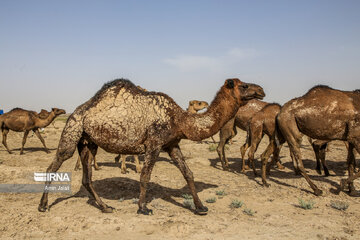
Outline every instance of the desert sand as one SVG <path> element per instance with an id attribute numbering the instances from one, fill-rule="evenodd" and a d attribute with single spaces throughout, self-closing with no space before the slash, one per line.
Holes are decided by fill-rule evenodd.
<path id="1" fill-rule="evenodd" d="M 304 137 L 302 151 L 304 164 L 310 176 L 324 193 L 322 197 L 316 197 L 304 178 L 294 174 L 288 148 L 285 143 L 280 155 L 285 170 L 272 169 L 268 189 L 262 186 L 260 177 L 255 177 L 251 170 L 240 174 L 241 160 L 239 148 L 245 141 L 246 133 L 240 130 L 232 145 L 227 145 L 226 153 L 230 163 L 231 172 L 223 171 L 213 144 L 210 139 L 200 143 L 182 139 L 180 144 L 187 163 L 193 172 L 199 196 L 210 212 L 204 216 L 196 215 L 184 205 L 184 197 L 189 191 L 185 181 L 179 170 L 172 163 L 166 153 L 161 153 L 153 171 L 147 194 L 148 207 L 152 209 L 154 214 L 149 216 L 138 215 L 136 202 L 139 192 L 139 174 L 135 172 L 135 166 L 128 156 L 128 174 L 121 174 L 120 164 L 114 162 L 115 155 L 99 149 L 97 159 L 101 170 L 93 172 L 94 187 L 105 203 L 115 208 L 117 212 L 109 214 L 102 213 L 95 205 L 85 189 L 81 185 L 82 171 L 73 171 L 78 155 L 76 154 L 62 165 L 59 172 L 72 172 L 72 194 L 57 193 L 49 195 L 50 212 L 40 213 L 37 209 L 42 193 L 0 193 L 0 239 L 167 239 L 356 239 L 360 239 L 360 197 L 349 197 L 346 192 L 336 193 L 340 179 L 347 177 L 346 156 L 346 148 L 342 142 L 332 142 L 327 153 L 327 161 L 331 176 L 327 177 L 318 175 L 315 170 L 315 157 L 310 145 Z M 24 155 L 19 155 L 22 133 L 9 132 L 8 141 L 9 148 L 15 150 L 13 155 L 8 154 L 3 146 L 0 147 L 0 183 L 5 184 L 13 183 L 24 184 L 34 183 L 33 172 L 44 172 L 54 158 L 64 122 L 56 120 L 55 127 L 49 125 L 42 134 L 51 153 L 45 153 L 39 140 L 34 134 L 30 133 L 25 148 Z M 331 207 L 331 201 L 341 201 L 350 205 L 344 212 Z M 313 208 L 306 210 L 300 207 L 299 199 L 314 202 Z M 256 154 L 257 159 L 267 146 L 268 141 L 266 136 L 261 143 Z M 231 202 L 240 201 L 244 204 L 238 208 L 230 208 Z M 216 198 L 216 202 L 207 204 L 206 199 Z M 356 179 L 355 187 L 360 190 L 360 182 Z M 257 160 L 256 165 L 260 174 L 260 164 Z M 217 134 L 215 140 L 220 140 Z"/>

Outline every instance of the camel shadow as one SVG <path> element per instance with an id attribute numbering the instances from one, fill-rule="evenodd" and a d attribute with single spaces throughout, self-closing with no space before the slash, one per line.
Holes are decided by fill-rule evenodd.
<path id="1" fill-rule="evenodd" d="M 25 148 L 24 146 L 24 153 L 29 152 L 37 152 L 41 151 L 46 152 L 45 149 L 46 148 L 40 147 L 27 147 Z M 12 151 L 19 151 L 22 149 L 20 148 L 16 148 L 12 149 Z M 58 149 L 57 148 L 48 148 L 49 151 L 53 151 Z"/>
<path id="2" fill-rule="evenodd" d="M 121 199 L 126 200 L 137 199 L 139 196 L 139 189 L 140 183 L 138 181 L 124 177 L 112 177 L 114 178 L 109 178 L 98 180 L 93 181 L 93 185 L 100 198 L 111 200 L 117 200 Z M 146 202 L 149 203 L 154 199 L 160 198 L 179 207 L 183 208 L 188 209 L 187 207 L 173 199 L 173 197 L 182 197 L 183 194 L 190 194 L 190 192 L 187 185 L 179 189 L 175 189 L 162 186 L 156 183 L 149 182 L 147 186 Z M 63 201 L 73 198 L 81 198 L 90 197 L 88 192 L 82 185 L 78 192 L 73 195 L 68 197 L 64 197 L 56 199 L 49 207 L 49 209 L 54 206 Z M 201 182 L 195 182 L 197 192 L 200 192 L 206 189 L 213 188 L 217 188 L 218 185 L 209 184 Z M 101 208 L 96 204 L 94 199 L 90 198 L 87 203 L 99 209 Z"/>
<path id="3" fill-rule="evenodd" d="M 97 162 L 98 166 L 101 167 L 103 166 L 108 167 L 117 167 L 121 168 L 121 162 L 115 162 L 115 156 L 114 158 L 106 162 Z M 126 157 L 126 168 L 129 168 L 133 170 L 134 171 L 136 171 L 135 160 L 133 156 L 130 155 Z M 173 164 L 172 160 L 162 157 L 158 157 L 157 162 L 167 162 Z M 144 161 L 144 156 L 142 155 L 138 155 L 140 164 L 142 164 Z M 129 164 L 130 163 L 132 164 Z"/>

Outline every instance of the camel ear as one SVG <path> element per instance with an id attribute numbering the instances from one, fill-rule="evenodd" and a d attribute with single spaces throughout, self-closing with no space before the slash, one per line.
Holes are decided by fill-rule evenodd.
<path id="1" fill-rule="evenodd" d="M 234 80 L 232 79 L 228 79 L 227 78 L 226 83 L 227 88 L 231 88 L 230 89 L 234 88 Z"/>
<path id="2" fill-rule="evenodd" d="M 190 106 L 193 105 L 193 101 L 189 101 L 189 104 Z"/>
<path id="3" fill-rule="evenodd" d="M 55 111 L 55 108 L 50 109 L 53 111 Z"/>

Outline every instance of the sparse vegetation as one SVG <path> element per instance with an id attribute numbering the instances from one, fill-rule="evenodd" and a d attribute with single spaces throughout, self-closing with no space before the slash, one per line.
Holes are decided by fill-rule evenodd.
<path id="1" fill-rule="evenodd" d="M 348 203 L 341 201 L 331 201 L 330 205 L 331 207 L 336 209 L 339 210 L 344 211 L 348 209 L 349 205 Z"/>
<path id="2" fill-rule="evenodd" d="M 206 199 L 206 202 L 209 203 L 215 203 L 216 201 L 216 197 L 214 197 Z"/>
<path id="3" fill-rule="evenodd" d="M 216 150 L 217 146 L 216 144 L 210 144 L 208 148 L 208 149 L 210 152 L 214 152 Z"/>
<path id="4" fill-rule="evenodd" d="M 139 200 L 138 198 L 133 198 L 132 201 L 133 204 L 137 204 Z"/>
<path id="5" fill-rule="evenodd" d="M 182 196 L 183 198 L 188 200 L 193 199 L 192 195 L 188 194 L 183 194 Z"/>
<path id="6" fill-rule="evenodd" d="M 242 207 L 243 203 L 244 202 L 235 199 L 235 200 L 232 201 L 230 205 L 230 208 L 238 208 Z"/>
<path id="7" fill-rule="evenodd" d="M 185 207 L 193 210 L 195 209 L 195 205 L 193 201 L 193 199 L 184 199 L 183 204 Z"/>
<path id="8" fill-rule="evenodd" d="M 244 213 L 250 216 L 255 216 L 253 215 L 257 212 L 255 212 L 251 209 L 249 208 L 245 208 L 243 211 Z"/>
<path id="9" fill-rule="evenodd" d="M 222 197 L 226 195 L 226 194 L 225 190 L 218 190 L 217 192 L 216 190 L 216 195 L 221 196 L 222 196 Z"/>
<path id="10" fill-rule="evenodd" d="M 124 200 L 123 196 L 122 198 L 121 198 L 117 201 L 122 202 L 124 201 Z"/>
<path id="11" fill-rule="evenodd" d="M 300 198 L 298 199 L 299 201 L 299 206 L 304 209 L 307 210 L 313 209 L 315 203 L 311 200 L 307 201 Z"/>

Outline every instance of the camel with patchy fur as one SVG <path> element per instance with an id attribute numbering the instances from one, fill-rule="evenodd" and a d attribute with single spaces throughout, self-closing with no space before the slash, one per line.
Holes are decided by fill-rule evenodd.
<path id="1" fill-rule="evenodd" d="M 222 165 L 223 170 L 229 170 L 229 164 L 225 154 L 225 145 L 230 139 L 234 137 L 237 133 L 236 126 L 243 130 L 247 131 L 250 121 L 253 115 L 267 105 L 268 103 L 257 99 L 253 99 L 240 106 L 234 118 L 230 119 L 220 130 L 220 141 L 217 147 L 217 152 Z M 242 167 L 241 171 L 243 172 L 247 169 L 249 169 L 248 165 L 245 164 L 245 160 L 243 157 L 242 162 Z"/>
<path id="2" fill-rule="evenodd" d="M 48 115 L 42 111 L 39 116 L 37 112 L 25 110 L 20 108 L 16 108 L 0 116 L 0 127 L 2 132 L 3 138 L 2 142 L 5 147 L 10 154 L 12 153 L 8 147 L 6 141 L 9 130 L 20 132 L 24 132 L 21 150 L 20 149 L 20 154 L 23 154 L 23 149 L 26 142 L 27 137 L 30 131 L 33 131 L 40 140 L 44 147 L 46 152 L 48 153 L 50 152 L 46 146 L 43 138 L 42 138 L 38 129 L 40 128 L 44 128 L 50 124 L 58 115 L 65 114 L 65 110 L 56 108 L 52 108 L 52 110 Z"/>
<path id="3" fill-rule="evenodd" d="M 63 162 L 71 157 L 77 148 L 80 155 L 83 168 L 83 185 L 95 200 L 100 209 L 104 212 L 113 212 L 113 208 L 105 204 L 96 193 L 92 183 L 92 175 L 91 160 L 96 154 L 98 146 L 108 152 L 120 154 L 145 154 L 144 164 L 140 175 L 140 194 L 138 204 L 138 214 L 149 214 L 153 212 L 146 205 L 146 191 L 153 167 L 161 150 L 167 152 L 183 175 L 190 189 L 195 207 L 195 214 L 206 214 L 208 210 L 202 203 L 196 192 L 193 174 L 187 165 L 181 152 L 179 145 L 180 139 L 188 139 L 198 141 L 213 136 L 227 122 L 233 117 L 243 102 L 255 98 L 263 98 L 265 94 L 260 86 L 243 82 L 238 79 L 227 79 L 206 112 L 199 114 L 195 114 L 185 111 L 175 103 L 175 101 L 166 94 L 154 92 L 146 92 L 139 89 L 128 80 L 121 79 L 112 81 L 104 85 L 90 100 L 76 108 L 69 118 L 63 130 L 55 158 L 48 168 L 46 172 L 55 172 L 59 169 Z M 44 212 L 48 207 L 48 193 L 46 189 L 41 199 L 38 210 Z M 49 186 L 51 182 L 47 181 L 45 185 Z"/>
<path id="4" fill-rule="evenodd" d="M 353 181 L 359 174 L 354 175 L 354 163 L 355 161 L 353 148 L 360 152 L 360 91 L 343 91 L 320 85 L 312 88 L 303 96 L 289 101 L 283 106 L 277 117 L 277 126 L 280 131 L 276 131 L 274 143 L 277 145 L 286 141 L 288 143 L 295 171 L 301 174 L 306 180 L 317 196 L 322 195 L 322 191 L 313 183 L 307 174 L 303 165 L 300 149 L 300 145 L 302 140 L 302 136 L 306 135 L 312 138 L 327 141 L 338 140 L 347 141 L 349 145 L 347 160 L 349 178 L 341 183 L 343 188 L 345 182 L 349 188 L 350 195 L 356 194 Z"/>

